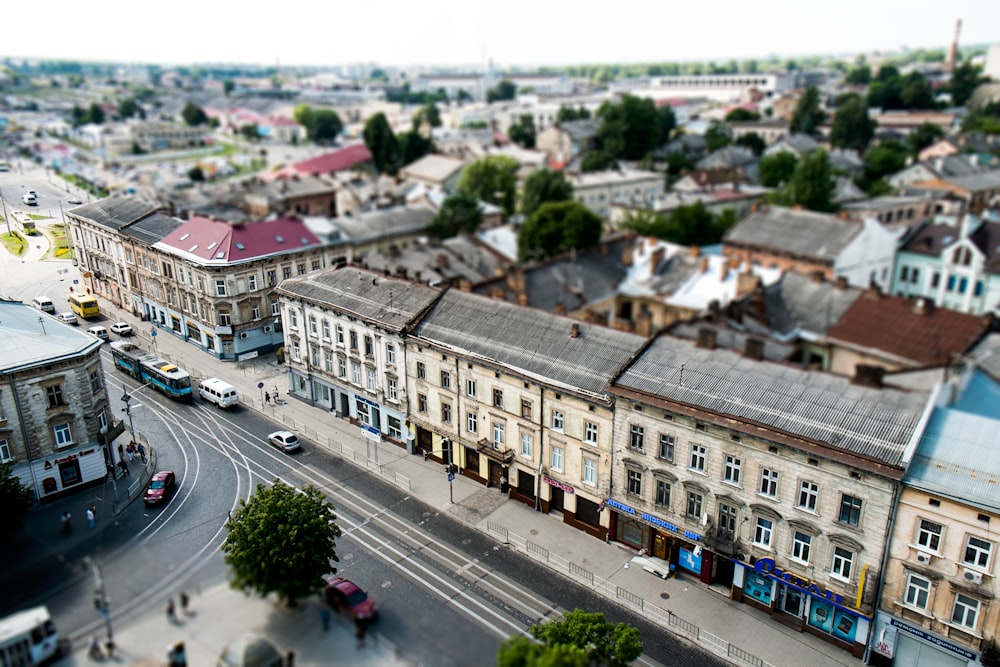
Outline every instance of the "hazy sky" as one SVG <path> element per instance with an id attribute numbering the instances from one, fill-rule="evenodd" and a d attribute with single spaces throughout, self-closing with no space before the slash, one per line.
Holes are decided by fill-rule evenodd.
<path id="1" fill-rule="evenodd" d="M 491 56 L 498 66 L 608 62 L 653 62 L 779 56 L 945 46 L 951 41 L 956 19 L 964 19 L 960 43 L 971 44 L 1000 41 L 1000 0 L 776 0 L 347 0 L 228 3 L 211 0 L 175 0 L 164 2 L 126 2 L 122 0 L 7 0 L 2 15 L 6 28 L 0 41 L 0 55 L 67 59 L 170 63 L 338 64 L 373 61 L 385 65 L 482 63 Z"/>

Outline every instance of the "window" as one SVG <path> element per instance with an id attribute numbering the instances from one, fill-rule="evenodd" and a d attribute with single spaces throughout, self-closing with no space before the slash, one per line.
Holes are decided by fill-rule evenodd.
<path id="1" fill-rule="evenodd" d="M 361 366 L 356 362 L 352 362 L 351 366 L 352 368 L 352 380 L 355 385 L 361 385 Z"/>
<path id="2" fill-rule="evenodd" d="M 777 496 L 777 492 L 779 475 L 777 471 L 769 468 L 762 468 L 759 489 L 759 494 L 773 498 Z"/>
<path id="3" fill-rule="evenodd" d="M 728 454 L 725 458 L 725 463 L 724 480 L 727 482 L 738 485 L 740 483 L 741 473 L 741 460 L 734 456 Z"/>
<path id="4" fill-rule="evenodd" d="M 446 389 L 450 389 L 451 385 L 450 378 L 450 373 L 447 371 L 440 371 L 440 379 L 441 387 Z"/>
<path id="5" fill-rule="evenodd" d="M 904 596 L 904 602 L 906 605 L 920 609 L 927 609 L 928 606 L 931 581 L 913 572 L 908 572 L 907 575 Z"/>
<path id="6" fill-rule="evenodd" d="M 467 412 L 467 431 L 470 433 L 477 433 L 478 425 L 478 414 L 474 412 Z"/>
<path id="7" fill-rule="evenodd" d="M 532 402 L 526 399 L 521 399 L 521 417 L 530 420 L 532 417 Z"/>
<path id="8" fill-rule="evenodd" d="M 656 480 L 655 504 L 662 507 L 669 508 L 671 497 L 671 483 L 664 480 Z"/>
<path id="9" fill-rule="evenodd" d="M 56 447 L 64 447 L 72 444 L 73 440 L 72 439 L 71 429 L 69 424 L 62 424 L 54 426 L 53 431 L 56 443 Z"/>
<path id="10" fill-rule="evenodd" d="M 522 432 L 521 437 L 521 457 L 532 458 L 532 453 L 533 437 L 531 433 L 526 433 Z"/>
<path id="11" fill-rule="evenodd" d="M 366 385 L 368 389 L 373 391 L 377 389 L 376 377 L 376 373 L 374 369 L 366 369 Z"/>
<path id="12" fill-rule="evenodd" d="M 427 412 L 427 394 L 417 394 L 418 412 L 423 413 Z"/>
<path id="13" fill-rule="evenodd" d="M 761 547 L 770 548 L 773 534 L 773 521 L 761 517 L 757 517 L 754 536 L 754 544 Z"/>
<path id="14" fill-rule="evenodd" d="M 701 494 L 694 491 L 689 491 L 687 497 L 686 516 L 692 519 L 700 519 L 702 514 L 703 501 L 703 497 Z"/>
<path id="15" fill-rule="evenodd" d="M 346 365 L 346 359 L 338 357 L 338 364 L 337 362 L 338 370 L 338 377 L 344 378 L 347 374 Z"/>
<path id="16" fill-rule="evenodd" d="M 494 388 L 492 391 L 492 405 L 497 408 L 503 408 L 503 389 Z"/>
<path id="17" fill-rule="evenodd" d="M 562 431 L 564 426 L 564 417 L 562 412 L 557 410 L 553 410 L 552 413 L 551 425 L 554 430 Z"/>
<path id="18" fill-rule="evenodd" d="M 416 371 L 417 379 L 423 380 L 426 379 L 426 366 L 424 362 L 419 362 L 419 360 L 416 364 Z"/>
<path id="19" fill-rule="evenodd" d="M 967 564 L 982 568 L 988 567 L 992 544 L 989 542 L 972 536 L 968 536 L 963 562 Z"/>
<path id="20" fill-rule="evenodd" d="M 928 549 L 935 552 L 939 551 L 940 542 L 943 529 L 941 525 L 925 520 L 920 520 L 916 541 L 917 545 Z"/>
<path id="21" fill-rule="evenodd" d="M 951 622 L 971 629 L 975 629 L 980 605 L 979 601 L 966 595 L 956 593 L 956 597 L 951 617 Z"/>
<path id="22" fill-rule="evenodd" d="M 373 337 L 365 335 L 364 338 L 364 352 L 365 356 L 369 357 L 373 356 L 374 352 Z"/>
<path id="23" fill-rule="evenodd" d="M 592 485 L 596 485 L 596 479 L 597 461 L 589 458 L 584 458 L 583 463 L 583 482 Z"/>
<path id="24" fill-rule="evenodd" d="M 297 362 L 301 360 L 301 356 L 299 343 L 293 340 L 291 348 L 291 356 L 293 360 Z"/>
<path id="25" fill-rule="evenodd" d="M 901 266 L 900 281 L 904 282 L 908 280 L 909 276 L 909 267 L 905 266 Z"/>
<path id="26" fill-rule="evenodd" d="M 92 392 L 96 393 L 100 391 L 103 387 L 103 382 L 102 380 L 103 376 L 100 370 L 96 370 L 89 373 L 90 384 Z"/>
<path id="27" fill-rule="evenodd" d="M 466 393 L 468 397 L 475 398 L 477 394 L 476 389 L 476 380 L 472 379 L 467 379 L 465 385 L 466 389 Z"/>
<path id="28" fill-rule="evenodd" d="M 635 451 L 640 452 L 644 451 L 644 427 L 634 424 L 630 425 L 630 433 L 629 448 Z"/>
<path id="29" fill-rule="evenodd" d="M 231 315 L 230 311 L 224 310 L 225 311 L 220 311 L 218 317 L 220 326 L 231 326 L 232 322 Z"/>
<path id="30" fill-rule="evenodd" d="M 322 339 L 328 342 L 331 340 L 330 324 L 328 320 L 324 319 L 322 321 Z"/>
<path id="31" fill-rule="evenodd" d="M 493 432 L 493 449 L 499 449 L 505 447 L 505 424 L 494 422 L 492 430 Z"/>
<path id="32" fill-rule="evenodd" d="M 48 408 L 56 408 L 65 405 L 62 391 L 61 384 L 47 386 L 47 390 Z"/>
<path id="33" fill-rule="evenodd" d="M 267 270 L 267 282 L 268 286 L 273 286 L 276 282 L 276 270 Z"/>
<path id="34" fill-rule="evenodd" d="M 396 350 L 395 345 L 391 343 L 386 343 L 386 364 L 396 365 Z"/>
<path id="35" fill-rule="evenodd" d="M 720 503 L 718 515 L 718 527 L 721 535 L 731 539 L 735 534 L 737 519 L 737 509 L 725 503 Z"/>
<path id="36" fill-rule="evenodd" d="M 627 474 L 627 493 L 631 495 L 641 496 L 642 486 L 642 472 L 638 471 L 639 470 L 628 469 Z"/>
<path id="37" fill-rule="evenodd" d="M 310 336 L 314 337 L 318 337 L 318 330 L 317 321 L 315 315 L 311 314 L 308 317 L 308 322 L 309 332 Z"/>
<path id="38" fill-rule="evenodd" d="M 225 279 L 216 279 L 215 282 L 215 296 L 226 296 L 226 283 Z"/>
<path id="39" fill-rule="evenodd" d="M 283 267 L 282 270 L 283 279 L 287 279 L 291 278 L 292 274 L 292 270 L 290 266 L 286 267 Z"/>
<path id="40" fill-rule="evenodd" d="M 344 331 L 343 327 L 338 324 L 335 329 L 336 333 L 336 344 L 340 347 L 344 347 L 345 342 Z"/>
<path id="41" fill-rule="evenodd" d="M 349 334 L 350 349 L 353 351 L 358 351 L 358 334 L 354 331 L 350 331 Z"/>
<path id="42" fill-rule="evenodd" d="M 253 320 L 257 320 L 261 319 L 261 311 L 259 305 L 256 304 L 251 307 L 251 316 Z"/>
<path id="43" fill-rule="evenodd" d="M 842 547 L 834 547 L 831 569 L 831 575 L 838 577 L 850 581 L 852 570 L 854 553 Z"/>
<path id="44" fill-rule="evenodd" d="M 388 400 L 393 401 L 398 400 L 398 389 L 397 380 L 392 378 L 386 378 L 386 392 Z"/>
<path id="45" fill-rule="evenodd" d="M 553 470 L 562 471 L 564 463 L 564 450 L 562 447 L 554 446 L 552 447 L 551 462 L 551 466 Z"/>
<path id="46" fill-rule="evenodd" d="M 797 504 L 799 508 L 811 511 L 816 511 L 818 498 L 818 484 L 810 481 L 801 481 Z"/>
<path id="47" fill-rule="evenodd" d="M 309 346 L 310 354 L 310 362 L 314 367 L 318 367 L 320 362 L 319 352 L 319 348 L 312 345 Z"/>
<path id="48" fill-rule="evenodd" d="M 7 439 L 2 439 L 0 442 L 0 462 L 8 462 L 12 460 L 9 444 Z"/>
<path id="49" fill-rule="evenodd" d="M 442 422 L 447 423 L 451 423 L 452 417 L 451 405 L 447 403 L 442 403 L 441 408 L 441 418 Z"/>
<path id="50" fill-rule="evenodd" d="M 858 526 L 860 522 L 860 516 L 862 504 L 861 499 L 844 494 L 841 501 L 839 520 L 842 523 L 852 526 Z"/>
<path id="51" fill-rule="evenodd" d="M 598 438 L 598 428 L 597 424 L 585 421 L 584 428 L 584 442 L 590 444 L 597 444 Z"/>
<path id="52" fill-rule="evenodd" d="M 658 458 L 671 462 L 674 462 L 675 439 L 673 435 L 660 434 L 659 439 Z"/>
<path id="53" fill-rule="evenodd" d="M 810 558 L 812 536 L 800 531 L 794 531 L 793 533 L 791 557 L 794 559 L 804 563 L 808 563 Z"/>
<path id="54" fill-rule="evenodd" d="M 704 472 L 706 455 L 706 447 L 699 445 L 691 445 L 690 465 L 691 469 Z"/>
<path id="55" fill-rule="evenodd" d="M 293 309 L 289 309 L 288 313 L 289 319 L 289 329 L 298 329 L 298 318 L 297 311 Z"/>

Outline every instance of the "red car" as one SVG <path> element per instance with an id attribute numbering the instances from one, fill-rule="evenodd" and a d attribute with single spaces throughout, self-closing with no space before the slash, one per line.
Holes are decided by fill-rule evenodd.
<path id="1" fill-rule="evenodd" d="M 164 503 L 173 494 L 176 484 L 175 472 L 171 471 L 162 471 L 154 474 L 148 485 L 144 495 L 144 502 L 146 506 L 158 505 Z"/>
<path id="2" fill-rule="evenodd" d="M 329 606 L 336 610 L 347 610 L 356 621 L 374 621 L 378 614 L 376 604 L 368 597 L 366 592 L 350 581 L 342 577 L 336 577 L 329 579 L 324 589 L 324 596 Z"/>

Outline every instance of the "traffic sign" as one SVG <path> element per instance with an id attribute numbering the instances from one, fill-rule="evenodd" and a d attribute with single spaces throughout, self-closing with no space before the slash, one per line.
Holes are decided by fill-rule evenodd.
<path id="1" fill-rule="evenodd" d="M 453 472 L 449 472 L 448 475 L 448 481 L 450 482 L 454 481 L 456 474 Z"/>
<path id="2" fill-rule="evenodd" d="M 151 331 L 151 335 L 154 339 L 157 335 L 157 331 L 158 330 L 154 329 L 152 330 Z"/>
<path id="3" fill-rule="evenodd" d="M 257 384 L 258 389 L 262 389 L 264 387 L 264 383 L 262 382 L 258 382 L 258 386 Z"/>

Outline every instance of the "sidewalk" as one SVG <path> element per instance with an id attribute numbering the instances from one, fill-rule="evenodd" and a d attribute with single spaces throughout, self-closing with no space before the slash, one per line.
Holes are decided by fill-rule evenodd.
<path id="1" fill-rule="evenodd" d="M 459 475 L 450 489 L 441 465 L 388 443 L 380 443 L 369 460 L 369 449 L 358 428 L 324 410 L 311 407 L 287 394 L 287 375 L 271 354 L 244 362 L 222 362 L 161 328 L 156 338 L 157 353 L 194 374 L 220 377 L 237 387 L 244 406 L 266 414 L 307 439 L 402 488 L 426 504 L 461 521 L 518 550 L 567 577 L 640 614 L 670 632 L 686 638 L 737 665 L 764 665 L 859 666 L 863 663 L 845 651 L 814 636 L 781 625 L 761 612 L 734 601 L 687 575 L 666 581 L 628 564 L 635 552 L 615 543 L 606 543 L 562 522 Z M 102 300 L 101 304 L 108 317 L 132 323 L 140 345 L 151 347 L 151 323 L 140 321 Z M 280 405 L 263 403 L 262 392 L 278 387 L 287 401 Z"/>

